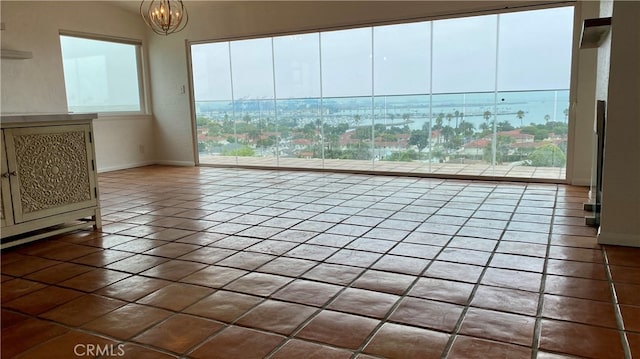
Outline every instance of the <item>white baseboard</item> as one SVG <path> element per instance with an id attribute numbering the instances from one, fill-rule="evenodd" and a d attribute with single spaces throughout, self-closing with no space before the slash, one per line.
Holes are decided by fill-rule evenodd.
<path id="1" fill-rule="evenodd" d="M 159 165 L 178 166 L 186 166 L 191 167 L 195 166 L 195 162 L 191 161 L 174 161 L 166 160 L 162 160 L 160 161 L 156 161 L 155 164 Z"/>
<path id="2" fill-rule="evenodd" d="M 618 233 L 604 232 L 600 229 L 597 238 L 598 243 L 601 244 L 615 245 L 636 247 L 640 247 L 640 234 L 624 233 Z"/>
<path id="3" fill-rule="evenodd" d="M 127 169 L 146 166 L 155 165 L 180 166 L 192 167 L 195 166 L 195 163 L 190 161 L 144 161 L 142 162 L 132 163 L 121 165 L 104 167 L 98 168 L 98 173 L 108 172 Z"/>
<path id="4" fill-rule="evenodd" d="M 99 167 L 97 171 L 99 173 L 108 172 L 127 169 L 146 166 L 152 165 L 157 163 L 154 161 L 145 161 L 141 162 L 131 163 L 126 164 L 113 166 L 103 167 Z"/>
<path id="5" fill-rule="evenodd" d="M 573 178 L 570 184 L 576 186 L 587 186 L 587 187 L 591 185 L 591 178 Z"/>

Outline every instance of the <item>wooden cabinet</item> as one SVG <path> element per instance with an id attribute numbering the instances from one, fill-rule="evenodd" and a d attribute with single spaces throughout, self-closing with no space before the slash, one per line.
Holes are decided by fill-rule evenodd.
<path id="1" fill-rule="evenodd" d="M 75 115 L 63 114 L 59 115 L 26 115 L 2 117 L 2 154 L 1 163 L 2 199 L 1 226 L 2 248 L 12 246 L 52 235 L 90 226 L 97 228 L 101 227 L 92 125 L 95 114 Z"/>

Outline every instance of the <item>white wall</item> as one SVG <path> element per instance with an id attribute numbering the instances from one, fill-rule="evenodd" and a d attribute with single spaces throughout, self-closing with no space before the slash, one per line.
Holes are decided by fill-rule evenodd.
<path id="1" fill-rule="evenodd" d="M 34 58 L 25 60 L 1 59 L 1 113 L 36 113 L 67 112 L 67 108 L 59 36 L 59 31 L 63 30 L 144 40 L 147 30 L 138 15 L 103 2 L 58 2 L 2 1 L 0 15 L 6 29 L 2 31 L 1 41 L 3 49 L 31 51 Z M 101 118 L 95 121 L 96 148 L 99 171 L 137 166 L 155 162 L 153 120 L 148 116 L 133 116 L 125 118 Z M 144 153 L 140 153 L 139 145 L 144 146 Z"/>
<path id="2" fill-rule="evenodd" d="M 579 49 L 581 30 L 574 31 L 574 47 L 573 56 L 571 106 L 570 117 L 569 142 L 571 146 L 568 152 L 567 175 L 569 183 L 574 185 L 589 186 L 592 182 L 593 166 L 595 146 L 594 131 L 595 115 L 596 70 L 598 53 L 598 49 Z M 599 17 L 599 1 L 581 1 L 576 4 L 575 11 L 577 23 L 573 25 L 580 30 L 584 19 Z"/>
<path id="3" fill-rule="evenodd" d="M 154 164 L 155 160 L 154 151 L 155 147 L 153 117 L 151 115 L 132 117 L 105 117 L 93 122 L 96 153 L 96 158 L 99 172 L 103 172 Z"/>
<path id="4" fill-rule="evenodd" d="M 155 35 L 149 38 L 150 58 L 150 71 L 152 95 L 153 111 L 156 126 L 155 131 L 156 154 L 159 164 L 180 165 L 195 165 L 195 153 L 193 142 L 189 95 L 181 93 L 181 86 L 188 87 L 186 44 L 183 38 L 175 34 L 167 37 Z M 191 26 L 193 20 L 189 20 Z"/>
<path id="5" fill-rule="evenodd" d="M 603 43 L 599 82 L 608 82 L 608 87 L 598 89 L 598 98 L 607 100 L 602 202 L 601 223 L 598 239 L 598 243 L 625 245 L 640 247 L 640 64 L 640 1 L 613 1 L 613 10 L 610 43 Z M 610 55 L 607 60 L 606 51 L 610 45 Z"/>

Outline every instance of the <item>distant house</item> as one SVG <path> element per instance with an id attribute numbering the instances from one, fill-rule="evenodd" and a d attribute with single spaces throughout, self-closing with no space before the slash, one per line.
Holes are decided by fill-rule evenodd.
<path id="1" fill-rule="evenodd" d="M 484 149 L 488 146 L 491 141 L 489 138 L 486 137 L 484 138 L 472 141 L 464 145 L 462 149 L 458 153 L 462 155 L 471 156 L 482 156 Z"/>
<path id="2" fill-rule="evenodd" d="M 298 158 L 311 159 L 313 156 L 313 152 L 309 151 L 300 151 L 302 152 L 298 152 Z"/>
<path id="3" fill-rule="evenodd" d="M 355 133 L 355 129 L 348 129 L 347 131 L 340 135 L 338 144 L 339 143 L 340 147 L 344 148 L 348 146 L 349 145 L 353 145 L 358 143 L 362 141 L 358 139 L 353 139 L 352 137 Z"/>
<path id="4" fill-rule="evenodd" d="M 515 129 L 510 131 L 502 131 L 497 133 L 497 136 L 502 136 L 509 137 L 513 139 L 509 146 L 515 150 L 517 148 L 523 148 L 536 147 L 540 145 L 540 143 L 534 141 L 535 136 L 529 134 L 521 133 L 521 129 Z M 462 149 L 458 153 L 463 155 L 472 156 L 482 156 L 484 149 L 492 142 L 493 137 L 492 133 L 482 138 L 472 141 L 464 145 Z"/>
<path id="5" fill-rule="evenodd" d="M 406 150 L 409 146 L 409 140 L 411 135 L 407 133 L 401 133 L 395 135 L 395 140 L 390 141 L 386 141 L 381 137 L 376 137 L 374 144 L 376 148 L 384 148 L 388 150 L 393 151 Z"/>
<path id="6" fill-rule="evenodd" d="M 299 138 L 291 140 L 292 147 L 296 150 L 300 150 L 308 147 L 312 145 L 313 142 L 309 139 L 303 138 Z"/>
<path id="7" fill-rule="evenodd" d="M 384 148 L 390 151 L 394 151 L 405 150 L 409 147 L 409 140 L 411 135 L 407 133 L 399 133 L 395 135 L 395 139 L 390 141 L 386 140 L 382 137 L 374 137 L 374 146 L 377 148 Z M 370 140 L 366 139 L 364 140 L 351 137 L 357 133 L 354 129 L 349 129 L 344 133 L 340 135 L 338 143 L 343 150 L 350 145 L 356 145 L 365 141 L 370 144 Z"/>
<path id="8" fill-rule="evenodd" d="M 514 143 L 533 143 L 534 141 L 534 135 L 521 133 L 521 129 L 513 129 L 515 130 L 498 132 L 497 135 L 499 136 L 503 136 L 510 137 L 514 139 Z"/>

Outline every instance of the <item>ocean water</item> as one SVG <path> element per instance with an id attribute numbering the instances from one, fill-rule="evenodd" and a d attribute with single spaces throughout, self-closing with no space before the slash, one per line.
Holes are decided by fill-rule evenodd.
<path id="1" fill-rule="evenodd" d="M 487 121 L 485 117 L 489 113 L 489 122 L 495 118 L 499 122 L 508 121 L 515 127 L 526 126 L 531 123 L 543 124 L 547 121 L 567 122 L 566 112 L 569 107 L 569 90 L 551 90 L 549 91 L 532 91 L 471 93 L 402 95 L 393 96 L 293 99 L 249 99 L 213 101 L 196 101 L 196 116 L 221 121 L 225 118 L 229 119 L 273 122 L 301 125 L 319 120 L 331 124 L 348 123 L 351 127 L 367 125 L 372 123 L 402 126 L 406 124 L 412 129 L 419 128 L 431 119 L 433 125 L 441 113 L 444 124 L 454 127 L 462 121 L 471 122 L 477 129 L 480 124 Z M 522 118 L 517 117 L 520 110 L 523 114 Z"/>

